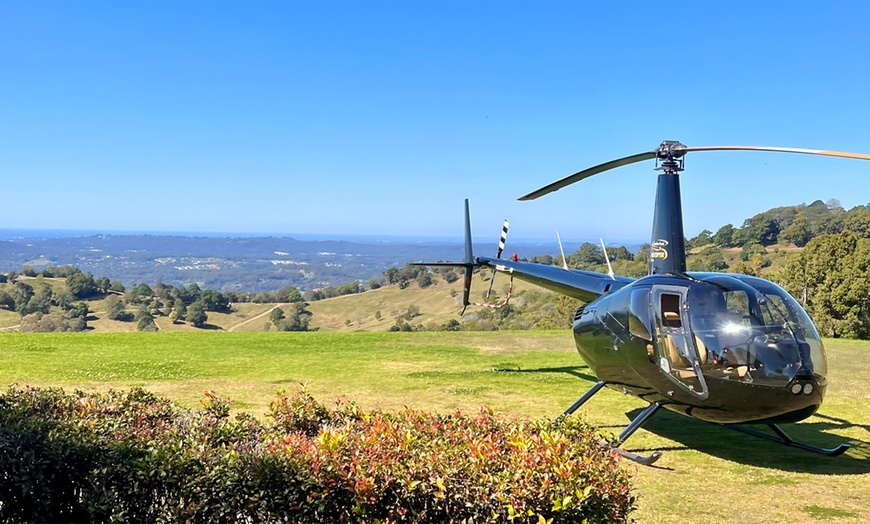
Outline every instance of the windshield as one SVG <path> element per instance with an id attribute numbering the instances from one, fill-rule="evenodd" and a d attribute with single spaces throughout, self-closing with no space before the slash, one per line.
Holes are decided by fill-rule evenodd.
<path id="1" fill-rule="evenodd" d="M 689 316 L 702 370 L 706 376 L 783 387 L 796 376 L 823 378 L 827 372 L 823 347 L 819 336 L 808 316 L 794 299 L 781 288 L 767 281 L 752 277 L 739 277 L 722 275 L 707 278 L 690 286 L 687 301 Z"/>

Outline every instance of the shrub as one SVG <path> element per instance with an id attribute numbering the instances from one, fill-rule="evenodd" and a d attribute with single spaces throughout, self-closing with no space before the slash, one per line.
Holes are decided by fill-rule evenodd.
<path id="1" fill-rule="evenodd" d="M 230 415 L 230 401 L 208 392 L 200 410 L 186 411 L 141 389 L 100 394 L 12 386 L 0 398 L 0 521 L 13 523 L 42 521 L 221 522 L 505 522 L 550 522 L 627 522 L 635 500 L 615 454 L 597 444 L 602 436 L 581 421 L 570 417 L 557 429 L 547 422 L 534 423 L 498 416 L 485 407 L 475 414 L 433 414 L 409 409 L 398 413 L 364 412 L 349 402 L 325 407 L 303 390 L 291 396 L 279 394 L 264 421 L 247 414 Z"/>

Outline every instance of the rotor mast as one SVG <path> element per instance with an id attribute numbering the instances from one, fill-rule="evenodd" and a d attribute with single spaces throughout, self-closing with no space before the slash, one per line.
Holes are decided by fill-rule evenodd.
<path id="1" fill-rule="evenodd" d="M 649 274 L 680 274 L 686 272 L 686 259 L 679 178 L 679 172 L 684 170 L 684 157 L 687 147 L 677 141 L 664 141 L 655 152 L 656 164 L 655 169 L 662 172 L 658 177 L 651 243 Z"/>

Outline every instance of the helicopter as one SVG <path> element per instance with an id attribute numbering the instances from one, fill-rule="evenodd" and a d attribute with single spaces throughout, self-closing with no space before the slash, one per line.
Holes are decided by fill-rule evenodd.
<path id="1" fill-rule="evenodd" d="M 652 230 L 648 275 L 638 279 L 557 266 L 501 258 L 507 222 L 496 258 L 473 255 L 468 199 L 465 203 L 465 254 L 462 262 L 418 263 L 427 266 L 448 266 L 464 268 L 463 313 L 468 306 L 473 272 L 482 267 L 506 274 L 583 302 L 574 314 L 572 328 L 577 351 L 598 381 L 561 415 L 572 414 L 605 386 L 650 403 L 609 445 L 619 454 L 647 466 L 661 458 L 661 451 L 645 457 L 622 449 L 622 444 L 661 408 L 807 451 L 838 457 L 851 447 L 847 442 L 830 449 L 794 440 L 778 424 L 799 422 L 813 415 L 821 406 L 827 385 L 827 365 L 823 343 L 810 317 L 791 295 L 773 282 L 749 275 L 687 271 L 679 176 L 688 153 L 710 151 L 761 151 L 806 154 L 869 160 L 870 155 L 783 147 L 745 146 L 688 147 L 677 141 L 664 141 L 655 150 L 621 158 L 579 171 L 519 198 L 522 202 L 533 200 L 599 173 L 653 159 L 658 176 Z M 770 432 L 747 426 L 765 424 Z"/>

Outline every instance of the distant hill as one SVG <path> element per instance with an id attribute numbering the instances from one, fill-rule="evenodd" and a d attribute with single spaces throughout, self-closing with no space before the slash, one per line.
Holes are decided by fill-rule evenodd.
<path id="1" fill-rule="evenodd" d="M 271 291 L 293 285 L 303 291 L 345 284 L 352 281 L 365 282 L 372 277 L 380 277 L 389 267 L 399 267 L 411 261 L 460 260 L 463 255 L 463 247 L 459 242 L 387 241 L 353 242 L 330 240 L 299 240 L 287 237 L 203 237 L 160 235 L 91 235 L 70 237 L 45 236 L 0 239 L 0 273 L 19 270 L 27 264 L 38 271 L 46 267 L 70 265 L 97 276 L 108 276 L 130 288 L 133 284 L 162 282 L 176 286 L 197 283 L 201 288 L 222 291 Z M 555 241 L 545 244 L 513 242 L 508 248 L 528 256 L 559 252 Z M 497 247 L 494 242 L 475 244 L 476 252 L 495 254 Z M 566 249 L 576 248 L 579 243 L 566 243 Z"/>

